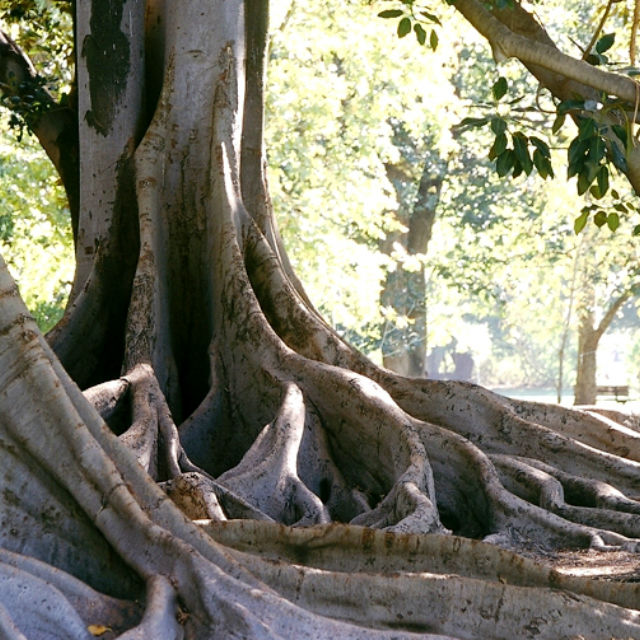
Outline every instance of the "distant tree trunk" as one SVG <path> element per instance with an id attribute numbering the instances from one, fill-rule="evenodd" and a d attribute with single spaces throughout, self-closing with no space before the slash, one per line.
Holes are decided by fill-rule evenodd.
<path id="1" fill-rule="evenodd" d="M 567 311 L 563 327 L 560 346 L 558 352 L 558 375 L 556 387 L 558 405 L 562 402 L 562 395 L 564 384 L 564 369 L 565 353 L 570 330 L 576 291 L 576 284 L 580 254 L 580 249 L 586 236 L 582 234 L 573 262 L 568 304 Z"/>
<path id="2" fill-rule="evenodd" d="M 590 405 L 595 404 L 596 400 L 597 351 L 599 336 L 594 325 L 594 315 L 593 310 L 581 313 L 578 334 L 578 356 L 576 372 L 575 395 L 574 404 L 579 405 Z"/>
<path id="3" fill-rule="evenodd" d="M 383 366 L 403 375 L 418 377 L 425 376 L 427 322 L 426 317 L 426 285 L 424 263 L 414 270 L 405 269 L 399 261 L 395 269 L 387 274 L 380 297 L 382 307 L 392 308 L 395 316 L 401 318 L 400 322 L 396 322 L 394 317 L 384 325 L 382 345 Z M 394 165 L 387 165 L 387 174 L 395 190 L 399 205 L 397 214 L 401 223 L 407 227 L 407 232 L 390 232 L 380 246 L 385 253 L 391 254 L 396 243 L 400 244 L 409 255 L 426 254 L 431 236 L 441 189 L 445 175 L 444 168 L 429 158 L 424 161 L 416 195 L 412 203 L 406 203 L 407 184 L 411 182 L 411 176 Z"/>
<path id="4" fill-rule="evenodd" d="M 578 332 L 578 354 L 576 374 L 575 395 L 574 405 L 592 405 L 596 403 L 597 389 L 597 351 L 599 342 L 602 336 L 611 324 L 620 308 L 631 297 L 631 291 L 626 291 L 611 302 L 600 323 L 596 325 L 593 307 L 594 298 L 593 291 L 586 309 L 582 309 L 579 314 L 580 320 Z"/>

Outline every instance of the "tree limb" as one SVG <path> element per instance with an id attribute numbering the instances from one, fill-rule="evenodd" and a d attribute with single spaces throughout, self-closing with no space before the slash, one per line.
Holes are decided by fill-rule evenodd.
<path id="1" fill-rule="evenodd" d="M 607 310 L 594 332 L 596 339 L 596 343 L 600 339 L 611 323 L 619 310 L 623 305 L 632 295 L 632 289 L 628 289 L 617 298 L 613 302 Z"/>
<path id="2" fill-rule="evenodd" d="M 512 18 L 521 21 L 524 16 L 529 14 L 518 6 L 499 12 L 489 12 L 478 0 L 457 0 L 454 6 L 476 30 L 486 38 L 491 45 L 495 55 L 499 60 L 513 57 L 517 58 L 527 66 L 532 65 L 560 75 L 565 78 L 597 91 L 616 96 L 632 104 L 636 102 L 637 83 L 631 79 L 615 73 L 604 71 L 585 62 L 574 58 L 560 51 L 533 18 L 528 16 L 542 35 L 535 38 L 530 33 L 522 35 L 503 22 L 504 14 L 513 13 Z M 555 95 L 558 89 L 548 87 Z"/>
<path id="3" fill-rule="evenodd" d="M 605 71 L 561 52 L 546 32 L 533 16 L 517 4 L 506 9 L 489 11 L 477 0 L 457 0 L 454 6 L 476 30 L 489 41 L 497 61 L 512 57 L 519 59 L 538 81 L 558 99 L 563 100 L 579 97 L 600 100 L 602 92 L 615 96 L 629 104 L 628 111 L 637 117 L 635 106 L 640 95 L 640 86 L 633 80 L 619 74 Z M 628 167 L 626 175 L 636 193 L 640 193 L 640 146 L 634 145 L 629 150 L 620 149 L 625 155 Z"/>

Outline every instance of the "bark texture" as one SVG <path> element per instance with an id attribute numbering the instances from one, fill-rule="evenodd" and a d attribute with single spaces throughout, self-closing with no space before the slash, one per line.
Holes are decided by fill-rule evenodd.
<path id="1" fill-rule="evenodd" d="M 588 638 L 640 638 L 640 583 L 606 581 L 559 571 L 525 558 L 525 552 L 573 547 L 638 552 L 640 544 L 640 433 L 618 413 L 602 416 L 504 399 L 471 384 L 405 378 L 377 367 L 339 339 L 309 303 L 286 258 L 269 208 L 261 137 L 267 3 L 250 0 L 192 0 L 155 5 L 97 0 L 78 4 L 80 124 L 83 175 L 74 293 L 66 315 L 48 343 L 39 333 L 3 263 L 0 263 L 0 633 L 5 638 L 231 639 Z M 118 68 L 103 68 L 109 50 L 117 51 Z"/>

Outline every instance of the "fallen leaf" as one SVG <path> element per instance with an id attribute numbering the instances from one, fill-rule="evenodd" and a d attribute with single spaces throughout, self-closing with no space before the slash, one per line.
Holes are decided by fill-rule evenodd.
<path id="1" fill-rule="evenodd" d="M 109 627 L 104 625 L 88 625 L 88 631 L 94 636 L 101 636 L 107 632 L 113 630 Z"/>

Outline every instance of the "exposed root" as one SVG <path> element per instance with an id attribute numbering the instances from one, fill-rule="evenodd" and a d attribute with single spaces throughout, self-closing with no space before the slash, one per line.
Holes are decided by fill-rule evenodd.
<path id="1" fill-rule="evenodd" d="M 491 456 L 492 460 L 501 474 L 503 481 L 514 493 L 539 506 L 569 521 L 585 525 L 593 529 L 593 538 L 592 545 L 619 545 L 632 551 L 640 548 L 640 541 L 629 541 L 627 537 L 640 538 L 640 517 L 634 514 L 602 508 L 576 506 L 565 503 L 565 494 L 562 482 L 533 461 L 533 465 L 528 464 L 529 460 L 512 458 L 507 456 Z M 620 494 L 623 500 L 616 503 L 620 506 L 632 506 L 636 511 L 640 505 L 636 501 L 627 500 Z M 566 478 L 568 474 L 556 473 Z M 602 483 L 598 487 L 603 490 Z"/>
<path id="2" fill-rule="evenodd" d="M 148 580 L 147 589 L 147 597 L 144 615 L 140 623 L 123 634 L 119 636 L 120 640 L 147 640 L 154 638 L 165 640 L 182 640 L 184 636 L 184 630 L 181 624 L 185 621 L 177 603 L 177 593 L 166 577 L 162 576 L 153 576 Z"/>
<path id="3" fill-rule="evenodd" d="M 355 615 L 355 599 L 365 599 L 375 610 L 367 610 L 368 624 L 396 598 L 397 624 L 458 637 L 498 638 L 627 637 L 636 637 L 639 622 L 637 614 L 623 607 L 635 604 L 640 593 L 638 584 L 613 584 L 562 575 L 545 566 L 489 545 L 451 536 L 431 535 L 399 535 L 350 526 L 333 525 L 294 529 L 262 523 L 228 522 L 205 525 L 206 530 L 218 541 L 241 552 L 238 558 L 267 583 L 277 583 L 281 593 L 285 582 L 289 598 L 317 611 L 340 608 L 345 618 Z M 341 572 L 344 583 L 331 592 L 323 586 L 326 579 L 335 587 L 336 572 Z M 590 595 L 581 597 L 554 590 L 559 588 Z M 378 624 L 389 625 L 388 619 L 381 616 Z M 373 594 L 385 593 L 384 600 Z"/>
<path id="4" fill-rule="evenodd" d="M 221 475 L 218 481 L 239 495 L 249 499 L 262 511 L 276 521 L 288 524 L 306 525 L 330 521 L 330 515 L 322 500 L 301 481 L 297 472 L 297 454 L 300 448 L 305 426 L 306 409 L 300 389 L 290 383 L 285 390 L 282 406 L 276 419 L 264 428 L 239 465 Z"/>
<path id="5" fill-rule="evenodd" d="M 198 1 L 167 4 L 164 79 L 157 110 L 134 155 L 140 250 L 126 257 L 131 261 L 118 302 L 117 347 L 108 357 L 108 375 L 124 362 L 123 377 L 80 393 L 38 332 L 0 262 L 0 543 L 16 555 L 0 554 L 0 631 L 17 639 L 39 624 L 35 637 L 87 638 L 87 624 L 103 624 L 126 638 L 357 640 L 428 638 L 640 638 L 639 588 L 565 575 L 478 539 L 527 552 L 579 547 L 640 549 L 640 432 L 609 417 L 507 400 L 473 385 L 402 378 L 375 366 L 342 341 L 313 308 L 289 267 L 270 213 L 260 164 L 258 104 L 246 104 L 245 72 L 256 52 L 243 49 L 256 19 L 241 0 Z M 64 322 L 65 345 L 79 367 L 85 357 L 68 330 L 77 322 L 88 342 L 100 326 L 87 326 L 87 313 Z M 105 349 L 105 337 L 86 345 L 92 364 Z M 243 124 L 256 126 L 250 148 L 241 142 Z M 105 380 L 97 365 L 79 379 Z M 76 574 L 72 579 L 21 554 Z M 111 301 L 99 290 L 95 309 Z M 212 30 L 189 29 L 204 19 Z M 252 168 L 243 178 L 241 155 Z M 53 607 L 37 614 L 43 599 Z"/>

